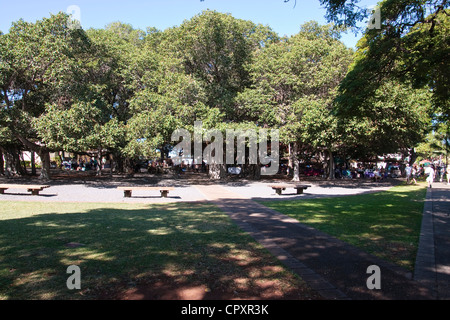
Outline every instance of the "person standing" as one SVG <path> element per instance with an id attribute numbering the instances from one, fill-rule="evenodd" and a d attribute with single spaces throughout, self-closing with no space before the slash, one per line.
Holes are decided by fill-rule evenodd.
<path id="1" fill-rule="evenodd" d="M 417 184 L 416 178 L 417 174 L 417 168 L 415 164 L 412 168 L 411 177 L 412 175 L 412 181 L 414 181 L 414 184 Z"/>
<path id="2" fill-rule="evenodd" d="M 447 179 L 447 185 L 450 185 L 450 165 L 449 166 L 448 164 L 446 173 Z"/>
<path id="3" fill-rule="evenodd" d="M 408 185 L 410 182 L 412 171 L 412 169 L 408 163 L 405 169 L 406 177 L 406 181 Z"/>
<path id="4" fill-rule="evenodd" d="M 433 164 L 432 166 L 431 164 L 428 170 L 428 176 L 426 180 L 428 184 L 428 187 L 431 188 L 432 188 L 432 184 L 434 180 L 435 172 Z"/>

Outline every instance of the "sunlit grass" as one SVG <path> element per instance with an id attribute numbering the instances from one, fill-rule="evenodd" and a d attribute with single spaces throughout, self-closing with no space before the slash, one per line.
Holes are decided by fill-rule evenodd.
<path id="1" fill-rule="evenodd" d="M 304 223 L 327 233 L 378 256 L 412 270 L 414 266 L 419 238 L 426 189 L 424 183 L 416 185 L 403 185 L 394 187 L 387 191 L 369 194 L 340 197 L 335 197 L 307 200 L 279 201 L 274 202 L 270 201 L 262 202 L 266 206 L 288 215 Z"/>

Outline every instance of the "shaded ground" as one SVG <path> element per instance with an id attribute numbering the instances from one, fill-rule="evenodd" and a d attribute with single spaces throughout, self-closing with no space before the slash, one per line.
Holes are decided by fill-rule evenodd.
<path id="1" fill-rule="evenodd" d="M 231 288 L 223 287 L 211 289 L 207 285 L 191 283 L 188 281 L 183 281 L 167 275 L 163 275 L 151 280 L 147 280 L 145 283 L 133 284 L 122 284 L 108 291 L 98 292 L 98 298 L 106 300 L 208 300 L 322 300 L 322 297 L 303 283 L 299 281 L 298 285 L 288 284 L 283 278 L 268 281 L 264 279 L 253 281 L 250 285 L 248 279 L 242 278 L 236 279 L 237 288 Z M 208 282 L 213 282 L 216 280 L 211 278 Z"/>
<path id="2" fill-rule="evenodd" d="M 281 266 L 279 262 L 250 237 L 241 231 L 216 207 L 206 203 L 185 203 L 158 205 L 134 204 L 57 203 L 0 201 L 0 299 L 78 300 L 117 299 L 228 299 L 320 299 L 304 282 Z M 69 265 L 79 266 L 81 271 L 81 290 L 68 290 L 65 283 L 68 278 L 66 271 Z"/>

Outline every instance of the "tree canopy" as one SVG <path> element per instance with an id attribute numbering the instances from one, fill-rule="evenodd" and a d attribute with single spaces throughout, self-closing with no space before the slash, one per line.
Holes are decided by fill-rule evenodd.
<path id="1" fill-rule="evenodd" d="M 166 157 L 171 145 L 172 134 L 176 129 L 185 128 L 193 134 L 195 121 L 201 121 L 204 130 L 213 128 L 225 133 L 226 129 L 279 129 L 280 142 L 295 167 L 294 178 L 298 177 L 298 159 L 306 155 L 322 154 L 328 161 L 328 173 L 332 176 L 335 154 L 344 153 L 359 157 L 389 152 L 409 150 L 422 141 L 430 127 L 432 115 L 444 122 L 448 113 L 448 65 L 445 61 L 448 55 L 448 16 L 445 10 L 432 13 L 414 25 L 398 33 L 400 27 L 369 30 L 361 40 L 355 53 L 340 41 L 341 29 L 334 24 L 321 25 L 313 21 L 303 24 L 298 33 L 290 37 L 279 37 L 270 27 L 235 18 L 231 15 L 207 10 L 176 26 L 163 31 L 150 27 L 143 31 L 121 22 L 114 22 L 101 29 L 72 28 L 67 14 L 60 13 L 33 23 L 21 20 L 13 24 L 8 33 L 0 35 L 0 151 L 6 155 L 9 169 L 13 162 L 20 164 L 18 154 L 24 150 L 36 151 L 43 160 L 42 178 L 49 178 L 49 151 L 89 152 L 99 158 L 108 154 L 121 164 L 120 171 L 142 158 Z M 330 12 L 338 13 L 341 7 L 330 7 Z M 385 1 L 385 8 L 393 8 L 391 2 Z M 383 16 L 383 21 L 388 21 L 391 16 Z"/>
<path id="2" fill-rule="evenodd" d="M 448 37 L 450 25 L 449 1 L 445 0 L 410 0 L 406 1 L 384 0 L 377 4 L 380 14 L 380 29 L 365 29 L 363 38 L 357 44 L 358 48 L 353 65 L 340 87 L 340 93 L 337 100 L 341 111 L 344 115 L 364 109 L 364 105 L 377 90 L 387 82 L 394 78 L 417 88 L 428 88 L 432 94 L 432 106 L 431 111 L 435 117 L 445 118 L 448 122 L 450 109 L 449 101 L 450 71 L 448 62 L 450 58 L 450 41 Z M 366 19 L 371 14 L 367 9 L 358 6 L 359 0 L 320 0 L 321 4 L 327 9 L 327 19 L 337 24 L 357 29 L 357 23 Z"/>

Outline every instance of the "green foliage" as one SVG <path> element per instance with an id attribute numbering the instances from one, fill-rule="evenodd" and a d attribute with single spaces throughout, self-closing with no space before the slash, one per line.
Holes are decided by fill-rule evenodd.
<path id="1" fill-rule="evenodd" d="M 368 30 L 359 42 L 354 62 L 348 74 L 340 86 L 340 93 L 337 100 L 339 107 L 339 113 L 345 117 L 350 114 L 361 114 L 377 90 L 386 83 L 394 79 L 418 89 L 427 87 L 432 93 L 432 108 L 430 112 L 435 115 L 448 120 L 449 111 L 450 73 L 448 62 L 450 55 L 450 49 L 448 36 L 450 24 L 449 12 L 441 8 L 426 16 L 425 5 L 429 1 L 406 1 L 402 2 L 385 0 L 380 5 L 382 25 L 382 30 Z"/>
<path id="2" fill-rule="evenodd" d="M 428 133 L 423 142 L 418 145 L 415 150 L 418 155 L 418 159 L 430 159 L 437 158 L 441 156 L 445 158 L 447 163 L 450 150 L 450 127 L 448 123 L 440 123 L 436 123 L 432 132 Z"/>
<path id="3" fill-rule="evenodd" d="M 180 26 L 167 31 L 167 37 L 162 46 L 171 50 L 171 56 L 178 60 L 182 71 L 196 81 L 204 94 L 204 103 L 211 107 L 220 109 L 230 121 L 236 119 L 232 107 L 233 101 L 237 94 L 250 85 L 250 77 L 247 66 L 251 60 L 254 51 L 276 40 L 277 36 L 269 28 L 247 21 L 234 18 L 230 15 L 211 11 L 205 11 L 185 22 Z"/>
<path id="4" fill-rule="evenodd" d="M 73 104 L 69 110 L 61 110 L 54 106 L 48 106 L 45 114 L 34 121 L 34 125 L 42 140 L 50 148 L 56 150 L 63 150 L 71 152 L 82 152 L 103 147 L 113 149 L 119 146 L 120 142 L 124 140 L 125 130 L 123 125 L 116 119 L 105 120 L 96 100 L 91 102 L 81 102 Z"/>
<path id="5" fill-rule="evenodd" d="M 0 47 L 1 62 L 0 75 L 2 99 L 7 109 L 6 115 L 9 128 L 14 135 L 25 139 L 34 140 L 38 139 L 35 130 L 31 127 L 32 121 L 45 112 L 45 105 L 50 102 L 59 103 L 68 95 L 67 83 L 72 81 L 76 67 L 76 57 L 89 49 L 89 42 L 85 35 L 82 31 L 70 29 L 67 25 L 67 15 L 60 13 L 32 24 L 21 20 L 13 24 L 9 32 L 1 36 Z"/>
<path id="6" fill-rule="evenodd" d="M 318 146 L 320 137 L 324 135 L 331 137 L 331 128 L 329 122 L 331 102 L 336 93 L 337 85 L 344 76 L 352 57 L 352 52 L 338 40 L 338 34 L 333 30 L 333 26 L 320 26 L 315 22 L 309 22 L 301 27 L 300 32 L 294 36 L 269 45 L 258 52 L 250 68 L 254 85 L 238 96 L 238 111 L 245 115 L 257 115 L 256 121 L 262 126 L 266 125 L 280 128 L 280 137 L 283 142 L 288 143 L 300 140 Z M 327 133 L 307 129 L 311 126 L 318 126 Z M 317 112 L 311 106 L 319 107 L 321 112 Z"/>
<path id="7" fill-rule="evenodd" d="M 410 148 L 420 143 L 429 130 L 431 120 L 429 116 L 430 102 L 430 94 L 427 90 L 421 89 L 414 89 L 397 81 L 391 81 L 380 87 L 370 99 L 361 112 L 341 118 L 339 122 L 339 130 L 341 130 L 350 153 L 361 154 L 361 150 L 365 150 L 366 155 L 375 155 L 385 153 L 393 153 Z"/>
<path id="8" fill-rule="evenodd" d="M 339 150 L 355 154 L 384 153 L 412 147 L 425 136 L 430 122 L 429 113 L 434 112 L 444 123 L 447 116 L 447 89 L 448 64 L 444 62 L 448 54 L 448 17 L 441 12 L 408 28 L 406 33 L 394 38 L 391 28 L 378 32 L 367 32 L 355 54 L 339 40 L 341 28 L 335 25 L 322 26 L 312 21 L 301 26 L 297 35 L 282 39 L 268 27 L 213 11 L 207 10 L 178 26 L 162 31 L 150 27 L 145 32 L 120 22 L 114 22 L 102 29 L 70 29 L 67 15 L 62 13 L 30 24 L 21 20 L 12 25 L 9 33 L 0 35 L 0 145 L 11 144 L 23 145 L 26 149 L 80 152 L 106 150 L 121 158 L 154 157 L 156 151 L 171 143 L 171 133 L 178 128 L 185 128 L 191 132 L 195 121 L 202 121 L 204 130 L 215 128 L 225 133 L 226 129 L 247 129 L 270 128 L 279 129 L 281 142 L 287 144 L 295 143 L 306 149 L 334 152 Z M 392 18 L 397 10 L 390 1 L 384 1 L 388 16 Z M 327 1 L 335 6 L 329 9 L 336 14 L 347 3 Z M 431 93 L 422 88 L 432 83 Z"/>

